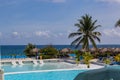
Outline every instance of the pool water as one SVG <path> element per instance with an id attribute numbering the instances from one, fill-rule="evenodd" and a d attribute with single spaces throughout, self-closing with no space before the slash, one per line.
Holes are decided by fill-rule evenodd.
<path id="1" fill-rule="evenodd" d="M 27 73 L 17 74 L 13 74 L 5 75 L 5 80 L 74 80 L 75 77 L 80 73 L 86 71 L 84 70 L 70 70 L 68 71 L 57 71 L 43 72 Z"/>
<path id="2" fill-rule="evenodd" d="M 21 66 L 19 65 L 15 66 L 9 65 L 11 64 L 7 65 L 5 64 L 1 67 L 4 69 L 5 75 L 5 80 L 74 80 L 75 77 L 80 73 L 85 71 L 87 70 L 74 70 L 76 66 L 77 65 L 65 62 L 47 62 L 42 65 L 41 64 L 35 65 L 31 63 L 26 64 Z"/>
<path id="3" fill-rule="evenodd" d="M 4 79 L 7 80 L 74 80 L 75 77 L 80 73 L 87 71 L 88 70 L 78 70 L 80 69 L 76 70 L 74 69 L 75 65 L 76 64 L 72 64 L 64 62 L 49 62 L 47 63 L 43 64 L 45 65 L 36 65 L 36 66 L 32 64 L 22 65 L 24 66 L 19 66 L 11 67 L 11 65 L 5 65 L 1 67 L 4 68 L 5 72 L 5 76 Z M 116 68 L 120 69 L 120 67 L 118 66 L 109 66 L 112 68 Z M 55 70 L 58 69 L 60 70 Z M 49 71 L 52 70 L 54 71 Z M 68 70 L 69 69 L 71 70 Z"/>
<path id="4" fill-rule="evenodd" d="M 43 70 L 48 70 L 61 69 L 70 69 L 75 67 L 77 65 L 69 64 L 71 63 L 61 62 L 47 62 L 49 63 L 45 63 L 42 65 L 40 64 L 36 65 L 32 64 L 20 65 L 15 66 L 9 65 L 3 65 L 2 67 L 5 73 L 15 72 L 19 72 L 30 71 Z"/>

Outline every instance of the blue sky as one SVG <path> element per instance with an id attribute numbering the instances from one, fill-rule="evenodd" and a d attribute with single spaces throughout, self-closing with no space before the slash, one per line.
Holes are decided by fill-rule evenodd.
<path id="1" fill-rule="evenodd" d="M 120 28 L 116 28 L 114 27 L 115 23 L 119 18 L 120 20 L 120 0 L 0 0 L 0 44 L 5 45 L 9 45 L 14 44 L 12 45 L 32 43 L 35 44 L 43 44 L 41 45 L 48 44 L 69 44 L 71 43 L 73 39 L 68 39 L 68 35 L 71 31 L 72 32 L 76 31 L 76 28 L 74 26 L 75 23 L 77 23 L 77 19 L 80 19 L 81 16 L 85 14 L 88 14 L 92 16 L 94 20 L 96 19 L 98 20 L 97 24 L 99 24 L 103 26 L 97 30 L 102 33 L 101 39 L 101 43 L 97 43 L 100 44 L 120 44 Z"/>

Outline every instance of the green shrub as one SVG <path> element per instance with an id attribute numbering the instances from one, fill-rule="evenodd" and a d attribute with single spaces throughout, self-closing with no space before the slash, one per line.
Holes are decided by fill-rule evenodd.
<path id="1" fill-rule="evenodd" d="M 42 53 L 43 59 L 56 58 L 57 58 L 58 53 L 57 49 L 50 45 L 48 46 L 47 46 L 39 50 L 41 51 L 38 52 Z"/>
<path id="2" fill-rule="evenodd" d="M 30 43 L 29 42 L 24 51 L 24 52 L 26 56 L 31 57 L 36 55 L 31 52 L 31 50 L 35 48 L 35 45 L 34 45 Z"/>

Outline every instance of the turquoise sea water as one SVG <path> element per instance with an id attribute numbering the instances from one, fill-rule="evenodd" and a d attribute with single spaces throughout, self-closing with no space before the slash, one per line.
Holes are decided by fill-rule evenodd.
<path id="1" fill-rule="evenodd" d="M 44 72 L 28 73 L 18 74 L 13 74 L 5 75 L 5 80 L 74 80 L 74 78 L 80 73 L 85 71 L 83 70 L 71 70 L 69 71 L 58 71 Z"/>

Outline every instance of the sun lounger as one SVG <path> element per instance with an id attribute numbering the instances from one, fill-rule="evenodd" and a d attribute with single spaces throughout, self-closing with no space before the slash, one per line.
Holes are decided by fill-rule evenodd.
<path id="1" fill-rule="evenodd" d="M 19 65 L 23 65 L 22 61 L 18 61 L 18 63 Z"/>
<path id="2" fill-rule="evenodd" d="M 11 61 L 12 65 L 17 65 L 16 62 L 17 61 Z"/>
<path id="3" fill-rule="evenodd" d="M 38 61 L 41 63 L 39 64 L 44 64 L 43 60 Z"/>
<path id="4" fill-rule="evenodd" d="M 38 64 L 37 61 L 33 60 L 33 64 L 37 65 Z"/>

